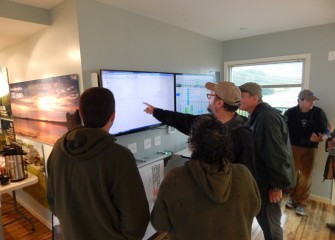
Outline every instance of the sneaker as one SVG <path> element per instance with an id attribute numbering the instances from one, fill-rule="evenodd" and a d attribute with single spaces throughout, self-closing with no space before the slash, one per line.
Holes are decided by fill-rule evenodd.
<path id="1" fill-rule="evenodd" d="M 296 214 L 300 216 L 306 216 L 307 215 L 306 210 L 304 206 L 297 206 L 296 209 Z"/>
<path id="2" fill-rule="evenodd" d="M 290 199 L 286 202 L 285 206 L 288 208 L 292 208 L 291 209 L 298 207 L 297 206 L 292 198 L 288 198 Z"/>
<path id="3" fill-rule="evenodd" d="M 330 229 L 331 230 L 335 230 L 335 224 L 333 223 L 326 223 L 326 227 Z"/>

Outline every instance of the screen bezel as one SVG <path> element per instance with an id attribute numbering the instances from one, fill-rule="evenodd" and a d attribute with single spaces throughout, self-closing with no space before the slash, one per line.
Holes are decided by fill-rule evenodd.
<path id="1" fill-rule="evenodd" d="M 173 100 L 173 109 L 170 111 L 175 111 L 176 109 L 176 75 L 175 73 L 167 72 L 144 71 L 130 70 L 107 69 L 101 69 L 99 70 L 98 79 L 98 86 L 100 87 L 104 87 L 103 84 L 102 75 L 103 71 L 116 72 L 124 72 L 150 74 L 170 74 L 172 75 L 173 87 L 173 96 L 171 96 Z M 144 126 L 137 128 L 128 129 L 128 130 L 116 133 L 110 133 L 116 136 L 121 136 L 135 133 L 153 129 L 158 128 L 166 124 L 160 122 L 158 123 L 152 124 L 145 126 Z M 143 108 L 144 110 L 145 106 L 143 103 Z M 147 114 L 144 111 L 143 114 Z M 110 128 L 113 129 L 113 126 Z M 158 108 L 161 106 L 157 106 Z M 116 113 L 116 117 L 117 119 L 117 115 Z"/>

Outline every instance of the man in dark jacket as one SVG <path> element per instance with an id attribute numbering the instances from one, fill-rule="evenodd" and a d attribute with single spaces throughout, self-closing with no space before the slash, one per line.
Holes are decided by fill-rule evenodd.
<path id="1" fill-rule="evenodd" d="M 216 118 L 230 129 L 233 143 L 233 150 L 234 156 L 232 161 L 235 163 L 245 164 L 256 179 L 255 154 L 254 142 L 249 128 L 245 127 L 245 122 L 243 118 L 236 113 L 236 111 L 240 102 L 241 93 L 238 87 L 234 84 L 230 82 L 220 82 L 216 84 L 208 82 L 210 83 L 206 83 L 206 88 L 212 92 L 206 95 L 209 100 L 208 111 L 215 115 Z M 189 135 L 192 126 L 194 122 L 199 116 L 163 110 L 155 107 L 149 104 L 145 103 L 147 106 L 145 112 L 153 115 L 157 119 L 163 123 L 174 127 L 184 134 Z"/>
<path id="2" fill-rule="evenodd" d="M 47 162 L 48 181 L 47 186 L 47 197 L 50 208 L 60 221 L 63 240 L 87 239 L 91 240 L 114 239 L 142 239 L 150 219 L 148 203 L 142 181 L 133 155 L 128 149 L 116 143 L 114 137 L 108 132 L 112 125 L 115 117 L 115 103 L 113 94 L 109 90 L 97 87 L 88 89 L 81 95 L 79 107 L 84 126 L 79 126 L 67 133 L 56 142 Z"/>
<path id="3" fill-rule="evenodd" d="M 258 222 L 261 227 L 266 240 L 283 239 L 283 231 L 280 225 L 281 215 L 281 211 L 279 202 L 282 198 L 282 190 L 294 186 L 295 182 L 293 161 L 289 139 L 289 132 L 284 117 L 276 110 L 266 103 L 262 101 L 262 90 L 258 84 L 249 82 L 244 84 L 240 87 L 242 93 L 240 109 L 249 112 L 249 120 L 247 124 L 251 129 L 253 137 L 255 141 L 256 151 L 256 163 L 258 175 L 257 181 L 262 200 L 262 204 L 261 209 L 257 217 Z"/>
<path id="4" fill-rule="evenodd" d="M 321 108 L 314 106 L 314 101 L 319 100 L 312 91 L 306 89 L 301 91 L 298 96 L 298 105 L 287 110 L 285 113 L 289 130 L 297 180 L 297 184 L 290 192 L 291 198 L 286 202 L 286 207 L 295 209 L 297 215 L 303 216 L 306 215 L 305 202 L 309 196 L 312 179 L 312 173 L 314 168 L 315 158 L 315 150 L 320 142 L 328 138 L 328 121 L 325 113 Z"/>

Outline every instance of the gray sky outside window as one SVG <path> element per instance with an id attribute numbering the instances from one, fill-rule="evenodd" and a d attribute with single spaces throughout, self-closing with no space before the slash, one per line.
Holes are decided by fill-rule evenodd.
<path id="1" fill-rule="evenodd" d="M 304 66 L 303 61 L 294 61 L 290 62 L 284 62 L 268 63 L 248 65 L 235 65 L 231 67 L 231 78 L 230 80 L 239 86 L 247 82 L 255 82 L 261 85 L 263 94 L 263 101 L 267 102 L 274 107 L 281 107 L 286 108 L 294 106 L 297 104 L 297 96 L 301 89 L 303 78 L 303 68 Z"/>

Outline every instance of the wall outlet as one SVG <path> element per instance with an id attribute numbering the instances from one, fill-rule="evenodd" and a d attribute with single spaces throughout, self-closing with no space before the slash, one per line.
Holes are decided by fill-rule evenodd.
<path id="1" fill-rule="evenodd" d="M 329 51 L 328 56 L 328 60 L 330 61 L 334 61 L 335 59 L 335 51 Z"/>
<path id="2" fill-rule="evenodd" d="M 128 148 L 134 155 L 137 151 L 137 144 L 135 143 L 131 143 L 133 144 L 128 144 Z"/>
<path id="3" fill-rule="evenodd" d="M 157 146 L 161 144 L 161 136 L 156 136 L 154 139 L 154 145 Z"/>
<path id="4" fill-rule="evenodd" d="M 150 149 L 151 147 L 151 138 L 147 139 L 145 139 L 144 142 L 144 149 Z"/>
<path id="5" fill-rule="evenodd" d="M 171 134 L 176 132 L 176 128 L 172 127 L 173 126 L 168 126 L 168 133 Z"/>

